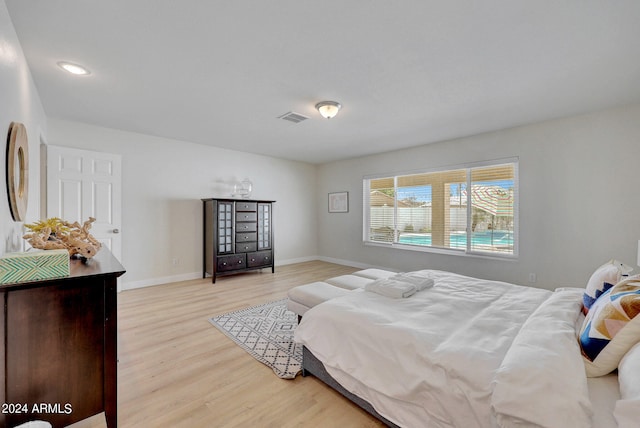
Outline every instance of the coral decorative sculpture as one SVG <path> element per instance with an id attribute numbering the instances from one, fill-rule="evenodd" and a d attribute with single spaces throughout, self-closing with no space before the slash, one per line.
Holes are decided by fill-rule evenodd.
<path id="1" fill-rule="evenodd" d="M 71 223 L 62 220 L 58 218 L 52 218 L 32 224 L 24 225 L 33 232 L 26 234 L 22 237 L 27 240 L 32 247 L 45 250 L 56 249 L 67 249 L 71 257 L 78 257 L 88 259 L 94 257 L 101 247 L 101 243 L 89 233 L 90 226 L 96 219 L 91 217 L 81 225 L 77 222 Z"/>

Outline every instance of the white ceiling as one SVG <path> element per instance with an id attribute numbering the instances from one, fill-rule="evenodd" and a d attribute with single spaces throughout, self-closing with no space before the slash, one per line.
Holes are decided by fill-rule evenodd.
<path id="1" fill-rule="evenodd" d="M 234 0 L 5 0 L 48 116 L 169 138 L 314 163 L 320 163 L 413 146 L 640 101 L 640 0 L 458 0 L 321 0 Z M 344 105 L 336 119 L 322 119 L 313 106 L 321 100 L 337 100 Z M 61 59 L 81 64 L 93 71 L 89 77 L 74 77 L 55 66 Z M 297 125 L 277 118 L 290 110 L 311 117 Z"/>

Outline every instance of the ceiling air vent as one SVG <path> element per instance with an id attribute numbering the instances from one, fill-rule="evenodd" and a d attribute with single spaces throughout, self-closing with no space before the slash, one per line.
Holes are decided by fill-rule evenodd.
<path id="1" fill-rule="evenodd" d="M 283 115 L 278 117 L 278 118 L 296 123 L 302 122 L 303 121 L 310 118 L 301 114 L 293 112 L 288 112 Z"/>

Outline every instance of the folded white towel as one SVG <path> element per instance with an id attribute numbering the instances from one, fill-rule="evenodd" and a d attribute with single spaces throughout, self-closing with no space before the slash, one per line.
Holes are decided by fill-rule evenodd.
<path id="1" fill-rule="evenodd" d="M 381 295 L 392 298 L 407 298 L 415 294 L 417 290 L 416 286 L 410 283 L 389 279 L 379 279 L 365 285 L 365 290 L 367 291 L 374 292 Z"/>
<path id="2" fill-rule="evenodd" d="M 412 284 L 416 287 L 417 291 L 421 291 L 434 286 L 435 282 L 432 278 L 421 276 L 411 273 L 400 273 L 389 278 L 395 280 Z"/>

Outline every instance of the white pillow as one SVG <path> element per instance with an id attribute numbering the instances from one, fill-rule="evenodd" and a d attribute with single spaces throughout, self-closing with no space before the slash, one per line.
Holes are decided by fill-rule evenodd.
<path id="1" fill-rule="evenodd" d="M 638 428 L 638 418 L 640 414 L 640 400 L 623 400 L 621 399 L 616 402 L 613 414 L 617 424 L 618 428 Z"/>
<path id="2" fill-rule="evenodd" d="M 640 342 L 628 351 L 619 363 L 618 372 L 618 378 L 620 389 L 621 399 L 616 402 L 614 413 L 615 418 L 619 428 L 637 428 L 640 411 Z"/>
<path id="3" fill-rule="evenodd" d="M 638 343 L 627 352 L 620 362 L 618 368 L 618 376 L 620 387 L 621 399 L 635 399 L 640 400 L 640 343 Z"/>

